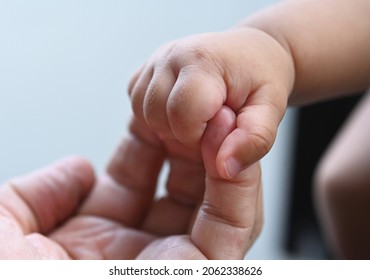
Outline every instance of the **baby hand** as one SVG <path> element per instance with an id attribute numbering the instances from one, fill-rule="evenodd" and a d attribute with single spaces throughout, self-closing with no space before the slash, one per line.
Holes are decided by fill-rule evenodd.
<path id="1" fill-rule="evenodd" d="M 173 42 L 159 49 L 149 61 L 141 67 L 131 80 L 129 87 L 133 110 L 137 118 L 141 119 L 163 139 L 176 140 L 191 148 L 200 149 L 202 137 L 207 128 L 207 124 L 219 111 L 224 106 L 229 107 L 236 114 L 236 126 L 223 141 L 216 158 L 216 168 L 221 177 L 229 179 L 260 159 L 270 150 L 276 137 L 277 129 L 286 109 L 288 97 L 294 82 L 294 67 L 291 55 L 277 40 L 263 31 L 253 28 L 243 27 L 220 33 L 201 34 Z"/>

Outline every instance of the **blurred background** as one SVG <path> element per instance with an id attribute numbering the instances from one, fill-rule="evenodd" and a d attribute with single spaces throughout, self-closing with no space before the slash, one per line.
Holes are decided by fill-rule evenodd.
<path id="1" fill-rule="evenodd" d="M 204 0 L 172 1 L 168 0 L 112 1 L 88 1 L 74 0 L 56 1 L 0 0 L 0 181 L 37 169 L 67 155 L 74 154 L 85 156 L 94 164 L 97 172 L 102 171 L 116 145 L 126 130 L 131 111 L 126 89 L 131 75 L 162 43 L 196 33 L 227 30 L 250 14 L 279 1 L 255 0 Z M 298 193 L 293 185 L 301 185 L 295 175 L 299 160 L 297 154 L 300 114 L 297 109 L 288 109 L 280 128 L 274 149 L 262 160 L 264 188 L 265 224 L 262 234 L 246 257 L 250 259 L 317 259 L 330 257 L 321 239 L 310 204 L 309 180 L 304 193 Z"/>

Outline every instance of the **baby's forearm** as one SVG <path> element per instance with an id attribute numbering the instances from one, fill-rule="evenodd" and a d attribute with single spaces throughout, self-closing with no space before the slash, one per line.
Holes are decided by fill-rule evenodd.
<path id="1" fill-rule="evenodd" d="M 280 42 L 293 58 L 295 69 L 295 79 L 294 88 L 290 98 L 290 104 L 297 105 L 333 97 L 367 88 L 370 84 L 370 0 L 297 0 L 283 2 L 248 18 L 242 25 L 258 28 L 269 34 Z"/>

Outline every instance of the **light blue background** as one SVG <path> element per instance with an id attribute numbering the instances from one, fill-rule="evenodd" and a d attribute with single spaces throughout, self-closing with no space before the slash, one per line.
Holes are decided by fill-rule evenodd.
<path id="1" fill-rule="evenodd" d="M 217 1 L 206 0 L 176 1 L 165 0 L 151 1 L 147 0 L 135 1 L 25 1 L 10 0 L 0 2 L 0 181 L 34 170 L 67 155 L 74 154 L 83 155 L 92 161 L 98 172 L 102 170 L 126 128 L 131 111 L 126 89 L 129 79 L 137 67 L 142 63 L 163 43 L 195 33 L 224 30 L 230 28 L 248 15 L 276 1 L 239 0 Z M 286 206 L 288 179 L 292 141 L 291 134 L 294 124 L 293 111 L 289 111 L 282 124 L 276 144 L 271 153 L 263 160 L 265 207 L 265 226 L 261 236 L 247 258 L 262 259 L 275 259 L 288 258 L 281 249 Z"/>

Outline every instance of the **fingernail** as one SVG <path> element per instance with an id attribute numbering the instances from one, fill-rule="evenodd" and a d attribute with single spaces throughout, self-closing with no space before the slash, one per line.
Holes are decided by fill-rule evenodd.
<path id="1" fill-rule="evenodd" d="M 233 178 L 235 176 L 241 171 L 242 171 L 242 166 L 239 161 L 232 157 L 230 157 L 230 158 L 226 160 L 225 165 L 225 169 L 226 173 L 229 178 Z"/>

